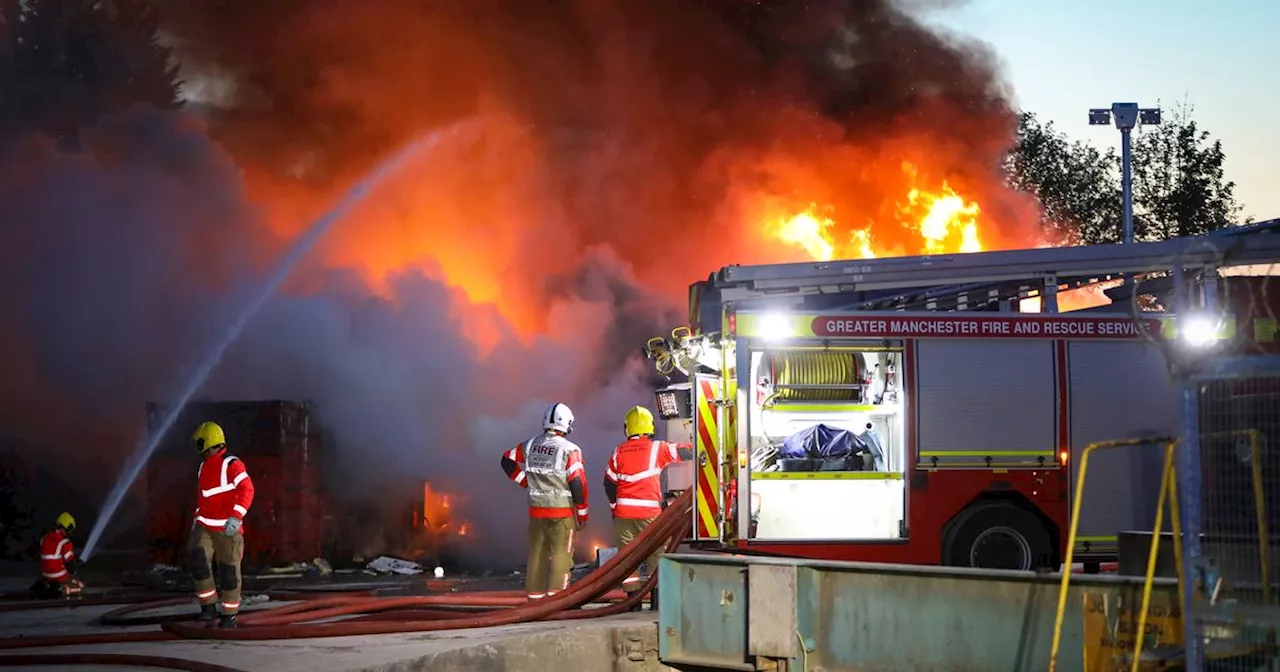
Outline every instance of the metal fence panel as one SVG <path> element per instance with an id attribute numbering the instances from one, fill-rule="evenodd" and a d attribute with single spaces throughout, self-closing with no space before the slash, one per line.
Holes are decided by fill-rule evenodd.
<path id="1" fill-rule="evenodd" d="M 1276 631 L 1280 626 L 1280 602 L 1276 596 L 1277 579 L 1280 575 L 1280 547 L 1273 529 L 1280 516 L 1280 385 L 1280 355 L 1222 358 L 1189 378 L 1184 395 L 1184 461 L 1179 465 L 1184 481 L 1188 577 L 1187 670 L 1213 669 L 1228 672 L 1280 669 L 1276 645 Z"/>

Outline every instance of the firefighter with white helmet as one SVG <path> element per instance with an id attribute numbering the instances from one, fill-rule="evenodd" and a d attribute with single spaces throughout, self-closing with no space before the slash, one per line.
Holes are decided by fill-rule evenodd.
<path id="1" fill-rule="evenodd" d="M 587 484 L 584 464 L 580 448 L 567 438 L 573 428 L 574 416 L 568 405 L 556 402 L 548 408 L 544 416 L 543 432 L 512 448 L 503 455 L 501 464 L 508 477 L 516 483 L 528 489 L 529 522 L 528 533 L 529 551 L 525 581 L 528 599 L 537 599 L 549 596 L 567 588 L 573 561 L 573 540 L 575 531 L 582 530 L 588 520 Z"/>
<path id="2" fill-rule="evenodd" d="M 691 460 L 693 456 L 692 444 L 660 441 L 654 439 L 655 425 L 652 413 L 644 406 L 634 406 L 624 416 L 624 431 L 627 439 L 613 450 L 605 473 L 604 486 L 613 516 L 613 525 L 616 542 L 620 548 L 629 543 L 657 518 L 662 508 L 661 475 L 663 468 L 674 462 Z M 642 578 L 638 570 L 623 581 L 623 588 L 630 593 L 641 586 Z M 655 572 L 663 549 L 659 547 L 649 557 L 645 563 L 649 572 Z"/>

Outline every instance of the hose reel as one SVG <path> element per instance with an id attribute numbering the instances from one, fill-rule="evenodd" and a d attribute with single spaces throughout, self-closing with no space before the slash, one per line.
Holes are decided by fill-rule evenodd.
<path id="1" fill-rule="evenodd" d="M 768 352 L 762 358 L 760 370 L 771 383 L 772 392 L 769 396 L 770 402 L 812 402 L 817 401 L 862 402 L 864 383 L 863 376 L 864 365 L 859 353 L 834 351 L 796 351 L 792 352 Z"/>

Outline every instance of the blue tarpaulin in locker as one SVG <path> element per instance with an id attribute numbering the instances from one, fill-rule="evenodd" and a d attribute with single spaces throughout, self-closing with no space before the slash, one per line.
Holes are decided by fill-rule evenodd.
<path id="1" fill-rule="evenodd" d="M 850 456 L 862 448 L 861 443 L 853 433 L 822 424 L 818 424 L 795 433 L 787 437 L 780 452 L 782 458 L 819 458 L 830 459 Z"/>

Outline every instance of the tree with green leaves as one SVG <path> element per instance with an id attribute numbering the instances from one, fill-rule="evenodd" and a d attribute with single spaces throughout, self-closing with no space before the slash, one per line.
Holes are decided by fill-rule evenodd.
<path id="1" fill-rule="evenodd" d="M 1153 240 L 1206 233 L 1238 223 L 1241 210 L 1234 197 L 1235 183 L 1226 179 L 1224 173 L 1225 158 L 1220 141 L 1211 139 L 1210 134 L 1199 128 L 1191 116 L 1192 108 L 1182 104 L 1165 116 L 1160 125 L 1142 127 L 1134 141 L 1133 154 L 1134 202 L 1141 205 L 1141 218 L 1135 217 L 1135 238 Z"/>
<path id="2" fill-rule="evenodd" d="M 22 0 L 19 9 L 6 12 L 1 81 L 11 102 L 8 123 L 12 131 L 39 130 L 57 139 L 72 138 L 83 126 L 91 124 L 103 115 L 140 103 L 165 109 L 180 106 L 178 70 L 169 50 L 158 41 L 159 20 L 156 8 L 146 0 Z"/>
<path id="3" fill-rule="evenodd" d="M 1134 132 L 1132 165 L 1135 239 L 1140 241 L 1203 233 L 1238 223 L 1240 208 L 1234 198 L 1234 183 L 1224 179 L 1225 156 L 1219 141 L 1215 141 L 1191 119 L 1189 108 L 1182 107 L 1167 115 L 1160 126 L 1145 126 Z M 1042 206 L 1041 227 L 1052 240 L 1076 244 L 1116 243 L 1122 239 L 1122 213 L 1119 158 L 1114 148 L 1102 151 L 1082 141 L 1072 141 L 1050 123 L 1041 123 L 1030 113 L 1021 114 L 1017 138 L 1005 161 L 1011 186 L 1035 196 Z"/>
<path id="4" fill-rule="evenodd" d="M 1081 141 L 1072 141 L 1053 127 L 1052 122 L 1042 124 L 1030 113 L 1025 112 L 1020 115 L 1016 143 L 1007 156 L 1006 165 L 1011 186 L 1035 196 L 1041 205 L 1041 227 L 1051 240 L 1071 244 L 1107 242 L 1109 232 L 1118 231 L 1121 225 L 1119 176 L 1115 168 L 1117 161 L 1113 151 L 1103 152 Z"/>

